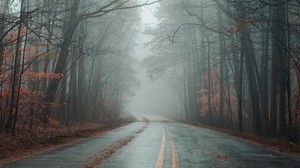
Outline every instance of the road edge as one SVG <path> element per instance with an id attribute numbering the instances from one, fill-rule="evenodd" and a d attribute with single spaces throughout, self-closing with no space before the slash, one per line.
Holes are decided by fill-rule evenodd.
<path id="1" fill-rule="evenodd" d="M 97 129 L 94 129 L 80 130 L 84 132 L 89 132 L 88 135 L 82 136 L 77 133 L 81 132 L 74 132 L 73 137 L 65 137 L 62 139 L 66 140 L 58 143 L 48 144 L 38 144 L 33 147 L 30 149 L 23 149 L 19 153 L 0 160 L 0 166 L 4 164 L 7 164 L 11 162 L 19 160 L 24 159 L 33 155 L 40 154 L 51 151 L 78 143 L 82 142 L 91 138 L 97 137 L 102 135 L 109 131 L 126 126 L 134 122 L 135 121 L 129 121 L 131 122 L 126 122 L 119 124 L 117 124 L 110 126 L 101 127 Z"/>

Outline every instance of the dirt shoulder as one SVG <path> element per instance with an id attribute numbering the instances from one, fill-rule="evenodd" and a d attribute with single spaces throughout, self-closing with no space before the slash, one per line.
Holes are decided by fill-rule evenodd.
<path id="1" fill-rule="evenodd" d="M 0 164 L 6 163 L 15 160 L 28 156 L 35 154 L 52 150 L 65 146 L 79 142 L 88 138 L 98 136 L 106 132 L 125 125 L 131 123 L 135 119 L 131 118 L 129 119 L 124 119 L 117 123 L 104 125 L 98 124 L 86 124 L 78 126 L 62 127 L 64 126 L 58 127 L 44 129 L 46 128 L 27 129 L 23 128 L 18 130 L 17 134 L 13 137 L 4 133 L 0 133 L 0 152 L 1 150 L 0 159 Z"/>

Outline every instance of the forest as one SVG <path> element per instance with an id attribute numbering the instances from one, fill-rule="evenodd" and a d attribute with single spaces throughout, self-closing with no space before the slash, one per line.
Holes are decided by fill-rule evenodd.
<path id="1" fill-rule="evenodd" d="M 210 125 L 268 137 L 286 139 L 291 142 L 297 142 L 299 138 L 299 110 L 300 106 L 299 77 L 299 58 L 300 2 L 296 0 L 174 0 L 170 1 L 161 1 L 155 16 L 161 21 L 155 28 L 148 28 L 146 32 L 152 35 L 154 39 L 149 45 L 154 52 L 151 57 L 145 59 L 144 64 L 153 78 L 158 77 L 163 73 L 168 71 L 175 76 L 174 89 L 180 99 L 182 119 L 194 122 L 202 122 Z"/>
<path id="2" fill-rule="evenodd" d="M 192 122 L 199 122 L 214 126 L 268 137 L 283 138 L 295 143 L 299 140 L 300 118 L 300 42 L 300 1 L 294 0 L 144 0 L 0 0 L 0 132 L 15 135 L 17 130 L 43 128 L 84 123 L 99 123 L 116 122 L 130 98 L 139 86 L 135 68 L 138 63 L 134 55 L 136 24 L 140 19 L 138 8 L 158 3 L 155 16 L 160 22 L 155 26 L 150 26 L 144 31 L 153 38 L 147 45 L 153 53 L 141 63 L 154 81 L 168 71 L 174 78 L 172 86 L 181 106 L 181 120 Z"/>
<path id="3" fill-rule="evenodd" d="M 0 7 L 1 18 L 0 27 L 0 131 L 14 135 L 17 130 L 36 129 L 84 123 L 101 123 L 116 122 L 127 100 L 126 97 L 133 94 L 133 90 L 138 84 L 133 67 L 135 60 L 132 53 L 134 33 L 134 25 L 139 19 L 137 8 L 154 2 L 121 1 L 121 0 L 108 1 L 87 0 L 89 1 L 71 0 L 22 0 L 18 1 L 0 0 Z"/>

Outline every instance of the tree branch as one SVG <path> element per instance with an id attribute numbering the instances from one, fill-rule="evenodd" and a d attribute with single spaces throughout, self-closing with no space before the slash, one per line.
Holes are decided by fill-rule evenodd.
<path id="1" fill-rule="evenodd" d="M 191 16 L 196 17 L 199 22 L 200 22 L 202 23 L 198 25 L 200 25 L 208 30 L 216 33 L 225 35 L 225 36 L 229 37 L 229 35 L 225 33 L 214 29 L 207 26 L 204 21 L 201 17 L 197 15 L 192 13 L 185 7 L 186 12 Z"/>
<path id="2" fill-rule="evenodd" d="M 227 9 L 226 8 L 219 0 L 211 0 L 214 1 L 216 3 L 219 8 L 219 10 L 220 8 L 222 12 L 223 11 L 228 17 L 232 19 L 236 22 L 240 21 L 239 20 L 238 16 L 237 18 L 236 15 L 231 12 Z"/>
<path id="3" fill-rule="evenodd" d="M 120 1 L 121 0 L 115 0 L 103 6 L 97 10 L 93 12 L 85 13 L 83 13 L 79 15 L 79 19 L 86 19 L 91 18 L 100 17 L 104 15 L 113 11 L 129 9 L 137 8 L 139 7 L 151 5 L 161 1 L 163 0 L 157 0 L 150 2 L 147 0 L 144 3 L 130 6 L 123 6 L 126 4 L 131 0 L 127 0 L 119 4 L 114 7 L 111 7 L 114 5 Z"/>

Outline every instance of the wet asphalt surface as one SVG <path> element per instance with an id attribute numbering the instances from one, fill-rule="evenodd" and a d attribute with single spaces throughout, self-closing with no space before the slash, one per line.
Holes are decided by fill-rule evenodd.
<path id="1" fill-rule="evenodd" d="M 278 152 L 259 144 L 206 129 L 192 126 L 180 123 L 164 121 L 155 121 L 148 124 L 144 131 L 138 134 L 129 142 L 109 157 L 99 163 L 93 165 L 90 167 L 115 168 L 155 168 L 159 159 L 160 154 L 163 153 L 163 167 L 168 168 L 174 168 L 178 167 L 183 168 L 273 168 L 300 168 L 300 157 Z M 53 168 L 86 167 L 104 150 L 121 139 L 129 135 L 133 134 L 143 126 L 143 121 L 133 123 L 106 133 L 102 135 L 51 151 L 34 155 L 9 163 L 0 166 L 0 168 Z M 162 152 L 162 138 L 165 134 L 165 145 Z M 175 155 L 172 155 L 172 151 L 178 157 L 178 161 L 174 160 Z M 172 136 L 175 148 L 172 149 Z"/>

